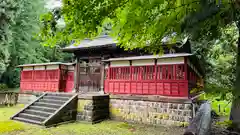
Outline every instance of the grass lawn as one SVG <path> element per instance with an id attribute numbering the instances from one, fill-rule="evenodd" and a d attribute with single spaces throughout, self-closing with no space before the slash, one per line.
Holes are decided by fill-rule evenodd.
<path id="1" fill-rule="evenodd" d="M 141 125 L 131 125 L 126 123 L 113 121 L 105 121 L 101 123 L 93 125 L 89 124 L 79 123 L 73 123 L 62 125 L 57 127 L 47 128 L 42 127 L 23 123 L 10 120 L 9 119 L 13 114 L 20 110 L 23 106 L 24 105 L 16 105 L 18 106 L 10 107 L 1 107 L 0 105 L 0 134 L 3 135 L 178 135 L 183 134 L 184 130 L 183 128 L 173 127 L 165 127 L 163 126 L 153 127 Z"/>

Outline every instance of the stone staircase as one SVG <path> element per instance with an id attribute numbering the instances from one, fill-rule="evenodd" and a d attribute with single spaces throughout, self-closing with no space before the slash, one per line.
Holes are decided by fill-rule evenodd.
<path id="1" fill-rule="evenodd" d="M 59 93 L 45 93 L 39 97 L 34 101 L 30 104 L 28 105 L 19 112 L 10 118 L 13 120 L 34 124 L 41 125 L 48 127 L 51 126 L 76 120 L 77 110 L 77 103 L 78 97 L 77 99 L 77 94 Z"/>

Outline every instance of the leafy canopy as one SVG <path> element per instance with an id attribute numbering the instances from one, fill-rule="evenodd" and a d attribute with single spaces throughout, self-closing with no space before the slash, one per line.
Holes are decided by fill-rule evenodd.
<path id="1" fill-rule="evenodd" d="M 36 38 L 38 33 L 40 32 L 41 24 L 40 19 L 40 15 L 46 13 L 48 10 L 44 9 L 45 1 L 39 0 L 2 0 L 0 3 L 0 33 L 1 31 L 0 40 L 0 85 L 2 83 L 7 84 L 8 87 L 18 87 L 19 83 L 19 69 L 16 69 L 16 66 L 20 64 L 35 63 L 39 63 L 53 61 L 62 61 L 66 58 L 68 58 L 66 55 L 59 51 L 59 46 L 54 46 L 53 48 L 47 47 L 43 47 L 40 43 L 40 41 Z"/>
<path id="2" fill-rule="evenodd" d="M 153 49 L 159 45 L 163 37 L 168 36 L 172 36 L 172 33 L 178 33 L 171 39 L 174 41 L 181 36 L 190 36 L 195 39 L 200 36 L 215 37 L 215 34 L 219 33 L 218 27 L 231 22 L 234 20 L 229 15 L 233 16 L 233 11 L 231 3 L 227 3 L 227 1 L 203 0 L 171 0 L 167 1 L 163 0 L 88 0 L 63 0 L 63 7 L 57 12 L 46 14 L 42 19 L 45 25 L 42 29 L 41 34 L 41 38 L 45 41 L 45 45 L 53 45 L 61 43 L 70 43 L 72 40 L 79 41 L 86 37 L 91 38 L 101 34 L 106 27 L 111 28 L 110 34 L 118 40 L 120 44 L 127 48 L 132 49 L 138 47 L 144 47 L 146 43 L 151 45 Z M 63 18 L 65 23 L 65 27 L 58 30 L 55 23 L 58 18 Z"/>

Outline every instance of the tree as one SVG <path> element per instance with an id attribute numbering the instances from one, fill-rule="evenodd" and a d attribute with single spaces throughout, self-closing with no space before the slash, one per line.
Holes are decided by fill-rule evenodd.
<path id="1" fill-rule="evenodd" d="M 43 29 L 42 36 L 47 43 L 55 44 L 61 42 L 69 42 L 73 40 L 80 40 L 86 37 L 94 37 L 102 32 L 102 27 L 110 23 L 112 30 L 110 34 L 115 37 L 123 47 L 132 49 L 144 47 L 147 42 L 150 46 L 149 48 L 154 52 L 154 48 L 161 48 L 160 44 L 163 37 L 170 36 L 172 41 L 174 41 L 182 36 L 189 36 L 192 41 L 210 40 L 215 39 L 221 36 L 221 30 L 230 24 L 230 25 L 234 23 L 237 27 L 239 35 L 240 31 L 240 1 L 238 0 L 225 1 L 219 0 L 178 0 L 174 1 L 170 0 L 169 1 L 159 0 L 96 0 L 92 1 L 86 0 L 63 0 L 63 6 L 60 13 L 66 24 L 64 28 L 56 30 L 54 25 L 51 23 L 47 23 L 47 29 Z M 233 118 L 235 119 L 236 114 L 234 110 L 238 110 L 235 105 L 240 104 L 239 98 L 240 94 L 240 36 L 238 35 L 236 74 L 235 86 L 233 91 L 236 98 L 232 113 Z M 173 32 L 178 34 L 172 36 Z"/>
<path id="2" fill-rule="evenodd" d="M 212 94 L 216 95 L 220 95 L 221 99 L 227 100 L 229 100 L 229 98 L 226 99 L 227 95 L 229 95 L 232 91 L 234 85 L 236 70 L 236 57 L 237 51 L 236 49 L 237 45 L 238 33 L 236 25 L 230 25 L 226 27 L 221 29 L 221 36 L 216 40 L 210 40 L 212 41 L 204 40 L 199 41 L 201 42 L 196 42 L 192 41 L 193 46 L 193 53 L 199 57 L 205 60 L 204 64 L 206 73 L 205 78 L 206 83 L 205 84 L 205 91 Z"/>
<path id="3" fill-rule="evenodd" d="M 44 13 L 44 3 L 40 0 L 35 1 L 31 0 L 5 0 L 0 3 L 3 9 L 1 15 L 5 17 L 5 24 L 1 26 L 2 32 L 1 36 L 5 38 L 1 38 L 0 43 L 3 47 L 1 47 L 0 51 L 4 57 L 0 57 L 0 65 L 3 65 L 2 71 L 0 74 L 1 82 L 6 83 L 11 87 L 17 83 L 19 83 L 19 70 L 16 69 L 16 66 L 20 64 L 36 62 L 44 61 L 44 55 L 43 55 L 35 50 L 40 47 L 40 43 L 34 37 L 39 31 L 40 27 L 39 18 L 40 14 Z M 37 59 L 41 57 L 43 59 Z"/>
<path id="4" fill-rule="evenodd" d="M 38 63 L 56 61 L 64 61 L 70 55 L 64 54 L 60 51 L 59 46 L 52 47 L 46 46 L 42 46 L 37 38 L 37 35 L 40 31 L 41 24 L 40 20 L 40 16 L 45 13 L 47 13 L 47 9 L 44 9 L 45 1 L 39 0 L 4 0 L 0 2 L 0 33 L 1 31 L 0 40 L 0 83 L 7 84 L 8 87 L 18 87 L 19 83 L 19 69 L 16 68 L 17 65 L 31 63 Z"/>

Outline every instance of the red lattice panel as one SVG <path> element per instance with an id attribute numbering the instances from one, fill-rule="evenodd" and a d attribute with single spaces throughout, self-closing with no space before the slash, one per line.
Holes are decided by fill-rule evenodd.
<path id="1" fill-rule="evenodd" d="M 34 71 L 33 72 L 33 77 L 34 75 L 33 79 L 34 77 L 34 81 L 46 81 L 46 70 L 36 70 Z"/>
<path id="2" fill-rule="evenodd" d="M 115 67 L 109 67 L 108 70 L 104 70 L 107 72 L 106 78 L 104 84 L 104 89 L 106 93 L 121 94 L 126 94 L 149 95 L 162 95 L 166 96 L 187 97 L 188 95 L 188 81 L 187 79 L 185 65 L 183 64 L 176 64 L 174 65 L 157 65 L 143 66 Z"/>
<path id="3" fill-rule="evenodd" d="M 46 81 L 58 81 L 60 76 L 60 70 L 47 70 L 46 73 Z"/>
<path id="4" fill-rule="evenodd" d="M 21 71 L 21 81 L 32 81 L 33 79 L 33 71 L 32 70 L 30 71 Z"/>

